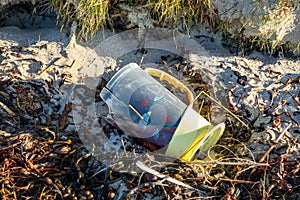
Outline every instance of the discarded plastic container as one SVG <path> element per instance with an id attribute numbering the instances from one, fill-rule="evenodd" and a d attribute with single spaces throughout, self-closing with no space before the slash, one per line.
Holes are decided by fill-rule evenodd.
<path id="1" fill-rule="evenodd" d="M 152 150 L 164 149 L 166 155 L 180 157 L 185 160 L 192 160 L 197 151 L 204 151 L 216 143 L 222 135 L 225 127 L 224 123 L 214 126 L 205 119 L 192 108 L 192 104 L 194 99 L 190 90 L 184 85 L 176 79 L 168 74 L 160 70 L 151 68 L 141 69 L 136 63 L 130 63 L 117 72 L 102 90 L 100 94 L 101 98 L 105 101 L 109 108 L 110 113 L 110 117 L 115 124 L 123 131 L 130 134 L 140 140 L 148 147 Z M 152 77 L 154 76 L 166 81 L 186 94 L 191 104 L 188 106 Z"/>

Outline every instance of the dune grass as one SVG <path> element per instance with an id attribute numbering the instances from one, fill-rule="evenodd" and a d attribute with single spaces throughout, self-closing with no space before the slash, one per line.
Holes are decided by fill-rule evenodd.
<path id="1" fill-rule="evenodd" d="M 148 4 L 152 10 L 152 14 L 157 17 L 158 22 L 164 24 L 169 23 L 173 23 L 177 24 L 180 20 L 187 25 L 193 22 L 198 22 L 202 23 L 207 22 L 213 22 L 212 17 L 213 19 L 213 15 L 212 6 L 210 0 L 183 0 L 185 1 L 179 0 L 148 0 Z"/>
<path id="2" fill-rule="evenodd" d="M 210 0 L 140 0 L 142 1 L 132 0 L 123 1 L 117 0 L 80 0 L 76 1 L 72 0 L 67 0 L 63 1 L 59 0 L 47 0 L 50 8 L 56 12 L 63 28 L 70 25 L 72 21 L 76 21 L 80 29 L 79 34 L 82 38 L 87 39 L 94 36 L 97 30 L 102 29 L 110 23 L 112 13 L 121 12 L 116 6 L 120 3 L 132 6 L 139 6 L 147 9 L 154 20 L 157 24 L 162 26 L 171 25 L 176 25 L 181 19 L 187 29 L 189 28 L 193 22 L 210 22 L 211 24 L 214 22 L 212 13 L 212 8 Z"/>
<path id="3" fill-rule="evenodd" d="M 79 32 L 78 37 L 88 40 L 94 36 L 99 29 L 103 29 L 107 26 L 114 27 L 114 16 L 125 16 L 127 11 L 120 9 L 120 4 L 135 8 L 143 8 L 149 15 L 155 26 L 174 28 L 178 27 L 178 24 L 182 24 L 187 32 L 196 24 L 205 24 L 209 26 L 213 32 L 222 35 L 229 35 L 231 41 L 234 41 L 240 44 L 248 43 L 250 47 L 272 54 L 277 49 L 283 49 L 288 46 L 281 44 L 282 35 L 276 32 L 277 28 L 266 28 L 267 32 L 245 38 L 242 32 L 234 35 L 228 33 L 228 27 L 232 26 L 228 22 L 220 20 L 217 13 L 215 13 L 213 3 L 209 0 L 75 0 L 45 0 L 48 4 L 57 14 L 62 28 L 70 26 L 73 21 L 76 21 Z M 291 0 L 281 0 L 278 4 L 278 10 L 280 11 L 295 5 L 291 4 Z M 298 46 L 288 50 L 300 53 L 298 44 Z M 268 20 L 263 24 L 267 27 L 273 27 L 267 24 Z M 276 40 L 271 39 L 275 37 Z M 242 26 L 248 26 L 246 24 Z"/>
<path id="4" fill-rule="evenodd" d="M 89 36 L 94 36 L 97 30 L 104 28 L 106 24 L 109 17 L 108 15 L 109 5 L 110 4 L 109 0 L 78 0 L 80 1 L 68 0 L 64 1 L 58 0 L 49 0 L 49 7 L 55 10 L 61 22 L 62 28 L 71 24 L 75 20 L 80 28 L 79 35 L 83 37 L 83 38 L 87 40 Z"/>

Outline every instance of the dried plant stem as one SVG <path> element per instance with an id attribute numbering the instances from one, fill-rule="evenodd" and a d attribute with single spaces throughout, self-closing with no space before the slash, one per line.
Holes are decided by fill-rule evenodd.
<path id="1" fill-rule="evenodd" d="M 40 75 L 47 71 L 48 69 L 49 71 L 49 68 L 53 67 L 55 63 L 59 61 L 62 57 L 61 55 L 60 57 L 56 58 L 50 63 L 48 63 L 50 64 L 43 69 L 43 70 L 38 73 L 38 75 Z"/>
<path id="2" fill-rule="evenodd" d="M 11 110 L 9 110 L 11 109 L 7 107 L 9 106 L 7 106 L 2 102 L 0 100 L 0 106 L 11 116 L 15 116 L 15 113 Z"/>
<path id="3" fill-rule="evenodd" d="M 233 166 L 237 165 L 242 166 L 247 166 L 245 165 L 250 166 L 248 165 L 253 166 L 269 166 L 269 164 L 267 163 L 259 163 L 250 161 L 240 162 L 232 162 L 216 161 L 202 161 L 199 160 L 191 162 L 186 162 L 186 164 L 191 164 L 208 165 L 233 165 Z"/>
<path id="4" fill-rule="evenodd" d="M 230 179 L 222 178 L 215 178 L 215 180 L 222 181 L 230 182 L 234 183 L 247 184 L 255 184 L 258 182 L 256 182 L 245 180 Z"/>
<path id="5" fill-rule="evenodd" d="M 199 190 L 186 184 L 178 180 L 165 175 L 160 173 L 157 171 L 147 166 L 143 163 L 141 161 L 137 161 L 136 164 L 138 167 L 146 172 L 154 175 L 165 180 L 180 186 L 185 187 L 189 189 L 195 190 L 197 191 Z"/>
<path id="6" fill-rule="evenodd" d="M 249 128 L 247 124 L 240 119 L 233 113 L 228 109 L 225 107 L 220 103 L 208 94 L 206 92 L 202 91 L 196 96 L 197 97 L 193 100 L 195 101 L 197 99 L 203 94 L 209 98 L 218 105 L 229 113 L 240 122 L 246 127 Z"/>
<path id="7" fill-rule="evenodd" d="M 277 144 L 275 144 L 271 146 L 259 161 L 260 163 L 263 162 L 273 149 L 275 148 Z M 289 124 L 287 128 L 285 128 L 275 141 L 277 143 L 279 142 L 282 137 L 283 137 L 286 132 L 291 126 L 293 124 Z"/>

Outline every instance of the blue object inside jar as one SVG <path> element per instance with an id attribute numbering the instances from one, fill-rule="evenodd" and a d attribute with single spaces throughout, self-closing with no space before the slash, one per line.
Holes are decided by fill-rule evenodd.
<path id="1" fill-rule="evenodd" d="M 164 92 L 160 89 L 161 87 L 160 85 L 152 84 L 147 84 L 136 89 L 130 98 L 129 103 L 135 110 L 130 109 L 129 113 L 131 118 L 133 122 L 144 128 L 148 126 L 156 127 L 149 137 L 141 138 L 141 139 L 154 145 L 158 148 L 161 148 L 167 145 L 170 141 L 181 119 L 183 112 L 178 106 L 176 101 L 171 98 Z M 137 115 L 136 111 L 139 113 Z"/>

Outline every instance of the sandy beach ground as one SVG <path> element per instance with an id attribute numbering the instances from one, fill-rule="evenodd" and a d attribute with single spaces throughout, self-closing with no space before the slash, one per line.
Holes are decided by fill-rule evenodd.
<path id="1" fill-rule="evenodd" d="M 122 34 L 106 30 L 105 35 L 101 32 L 92 40 L 88 42 L 79 42 L 67 32 L 61 32 L 53 19 L 39 22 L 41 26 L 22 29 L 16 26 L 6 26 L 0 28 L 0 77 L 2 81 L 12 78 L 23 80 L 46 80 L 59 90 L 61 96 L 58 102 L 61 106 L 57 113 L 62 114 L 67 104 L 72 102 L 78 106 L 73 112 L 69 112 L 69 118 L 73 118 L 75 123 L 66 127 L 66 130 L 76 129 L 84 145 L 91 151 L 99 151 L 103 153 L 118 149 L 122 145 L 114 143 L 103 144 L 102 137 L 99 138 L 99 129 L 104 128 L 99 125 L 97 118 L 102 107 L 95 103 L 90 104 L 82 101 L 94 100 L 97 86 L 103 73 L 120 68 L 127 63 L 134 62 L 139 63 L 144 55 L 136 51 L 140 48 L 128 45 L 128 38 L 116 37 Z M 274 143 L 281 143 L 281 148 L 277 147 L 268 157 L 269 160 L 276 160 L 282 155 L 294 155 L 299 158 L 300 143 L 300 60 L 286 57 L 282 53 L 276 57 L 268 55 L 262 52 L 252 51 L 244 56 L 228 47 L 219 37 L 203 29 L 202 33 L 194 30 L 189 37 L 184 35 L 183 43 L 193 40 L 192 45 L 183 46 L 190 51 L 183 51 L 182 55 L 187 57 L 192 63 L 201 68 L 209 74 L 211 84 L 220 102 L 243 119 L 253 130 L 251 137 L 246 143 L 247 147 L 251 150 L 257 162 Z M 178 50 L 172 46 L 153 46 L 144 56 L 142 65 L 158 67 L 162 56 L 167 56 Z M 78 85 L 86 85 L 92 92 L 86 96 L 74 100 L 74 88 Z M 81 106 L 85 106 L 86 114 L 80 114 Z M 125 48 L 127 44 L 129 48 L 125 51 L 116 48 Z M 145 51 L 151 40 L 145 42 Z M 103 146 L 99 149 L 95 148 L 98 143 Z M 116 138 L 109 138 L 115 141 L 121 141 Z M 3 106 L 1 112 L 7 111 Z M 88 129 L 89 133 L 82 133 Z M 64 126 L 63 121 L 60 126 Z M 299 197 L 299 193 L 295 193 Z"/>

